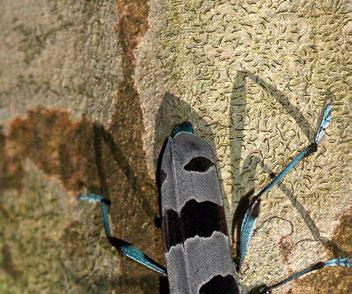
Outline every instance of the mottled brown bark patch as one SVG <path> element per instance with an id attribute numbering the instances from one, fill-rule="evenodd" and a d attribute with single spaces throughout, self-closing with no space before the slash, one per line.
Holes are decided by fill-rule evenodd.
<path id="1" fill-rule="evenodd" d="M 16 153 L 12 151 L 8 148 L 7 143 L 6 136 L 2 132 L 1 126 L 0 129 L 0 196 L 2 191 L 9 189 L 15 189 L 20 190 L 22 187 L 21 183 L 21 179 L 23 176 L 23 170 L 20 157 Z"/>
<path id="2" fill-rule="evenodd" d="M 117 143 L 129 166 L 134 167 L 129 172 L 129 182 L 121 182 L 117 193 L 133 202 L 134 207 L 127 207 L 124 211 L 118 206 L 113 206 L 111 212 L 113 223 L 118 223 L 130 214 L 140 217 L 133 222 L 124 223 L 124 227 L 116 230 L 121 237 L 128 236 L 127 240 L 143 248 L 147 247 L 149 256 L 162 260 L 162 248 L 160 232 L 154 226 L 153 219 L 157 214 L 158 201 L 156 188 L 154 180 L 150 178 L 146 164 L 146 157 L 142 139 L 144 128 L 139 96 L 134 83 L 135 59 L 133 52 L 142 36 L 148 28 L 148 17 L 149 9 L 147 1 L 119 1 L 117 3 L 120 17 L 117 29 L 118 33 L 118 40 L 122 48 L 122 64 L 123 80 L 118 86 L 118 99 L 109 131 L 112 135 L 110 139 Z M 124 274 L 127 280 L 145 276 L 145 269 L 128 261 L 123 266 Z M 153 275 L 149 280 L 151 287 L 148 287 L 148 293 L 158 293 L 158 277 Z M 131 290 L 131 285 L 128 292 L 125 288 L 124 293 L 136 293 L 136 289 Z M 145 218 L 141 217 L 144 212 L 148 216 Z M 141 229 L 136 233 L 136 227 Z"/>
<path id="3" fill-rule="evenodd" d="M 134 55 L 133 50 L 137 45 L 140 37 L 146 32 L 148 25 L 148 21 L 147 19 L 149 11 L 149 7 L 146 0 L 118 0 L 117 4 L 120 15 L 118 30 L 119 34 L 119 41 L 121 42 L 124 52 L 126 61 L 134 61 Z"/>
<path id="4" fill-rule="evenodd" d="M 99 193 L 112 200 L 111 215 L 115 235 L 135 244 L 153 258 L 162 263 L 162 249 L 160 233 L 154 226 L 154 218 L 158 213 L 158 201 L 154 180 L 148 175 L 142 137 L 144 130 L 138 93 L 135 88 L 133 79 L 135 63 L 134 50 L 148 26 L 147 20 L 149 9 L 146 1 L 117 1 L 118 11 L 117 42 L 122 50 L 121 55 L 122 63 L 117 70 L 123 75 L 122 80 L 117 81 L 116 102 L 109 129 L 84 118 L 78 121 L 71 121 L 69 112 L 41 107 L 28 111 L 26 116 L 15 119 L 12 123 L 7 137 L 3 136 L 7 146 L 0 150 L 0 155 L 6 155 L 9 151 L 18 157 L 18 168 L 21 172 L 25 160 L 29 159 L 48 175 L 59 177 L 66 190 L 77 194 L 84 191 Z M 158 276 L 123 257 L 122 275 L 112 280 L 111 287 L 119 293 L 158 293 Z M 60 241 L 71 246 L 65 248 L 70 252 L 74 252 L 76 247 L 88 243 L 94 246 L 94 238 L 89 235 L 86 243 L 79 242 L 80 237 L 72 227 L 67 227 L 65 233 Z M 9 178 L 18 180 L 10 187 L 19 187 L 21 177 L 15 174 Z M 8 160 L 12 165 L 15 157 L 11 156 Z M 9 164 L 5 164 L 6 168 L 11 171 Z M 85 84 L 83 90 L 90 86 Z"/>
<path id="5" fill-rule="evenodd" d="M 16 118 L 11 124 L 8 136 L 1 135 L 3 146 L 0 151 L 3 156 L 3 160 L 10 171 L 13 164 L 16 168 L 9 179 L 13 178 L 12 184 L 1 188 L 16 188 L 21 187 L 21 178 L 18 174 L 23 172 L 24 163 L 28 159 L 35 163 L 46 175 L 58 177 L 67 191 L 74 193 L 80 193 L 86 191 L 101 194 L 112 200 L 111 216 L 115 234 L 135 244 L 142 249 L 147 250 L 149 256 L 157 259 L 161 264 L 162 252 L 160 233 L 154 225 L 154 220 L 157 213 L 157 196 L 154 181 L 148 177 L 144 152 L 142 146 L 139 108 L 135 98 L 135 103 L 126 103 L 121 112 L 120 117 L 128 107 L 128 116 L 117 119 L 111 130 L 107 130 L 102 126 L 84 118 L 79 121 L 72 121 L 67 112 L 40 107 L 29 111 L 25 117 Z M 135 264 L 128 259 L 123 259 L 124 278 L 120 279 L 116 277 L 111 286 L 118 291 L 127 287 L 123 280 L 130 280 L 137 281 L 142 293 L 152 293 L 158 289 L 158 275 L 151 275 L 144 267 Z M 60 240 L 65 244 L 71 245 L 65 249 L 72 253 L 83 244 L 81 238 L 73 227 L 68 227 Z M 15 273 L 8 262 L 2 265 Z M 96 224 L 101 225 L 99 219 Z M 91 235 L 88 239 L 94 239 Z"/>
<path id="6" fill-rule="evenodd" d="M 71 121 L 67 112 L 43 108 L 43 106 L 36 109 L 28 111 L 27 117 L 21 118 L 17 118 L 12 122 L 10 131 L 8 137 L 8 144 L 11 152 L 15 154 L 15 158 L 22 159 L 17 163 L 20 165 L 28 158 L 34 162 L 48 175 L 58 176 L 67 190 L 77 192 L 83 187 L 87 187 L 94 190 L 98 186 L 96 169 L 94 159 L 93 129 L 94 124 L 84 119 L 78 122 Z"/>
<path id="7" fill-rule="evenodd" d="M 12 258 L 12 254 L 9 246 L 7 245 L 9 244 L 4 243 L 1 249 L 1 253 L 2 259 L 0 262 L 0 268 L 3 270 L 14 280 L 19 279 L 22 274 L 21 270 L 18 269 L 13 263 Z M 3 235 L 1 233 L 0 237 L 3 239 Z"/>
<path id="8" fill-rule="evenodd" d="M 293 245 L 292 240 L 292 236 L 290 235 L 285 235 L 287 236 L 282 236 L 279 242 L 280 248 L 283 258 L 284 261 L 287 262 L 288 262 L 289 258 L 289 253 L 290 255 Z"/>
<path id="9" fill-rule="evenodd" d="M 325 268 L 297 281 L 292 293 L 316 293 L 339 294 L 352 293 L 352 273 L 351 269 L 333 267 L 335 268 Z M 347 252 L 347 257 L 352 257 L 352 243 L 351 239 L 352 233 L 352 213 L 351 209 L 349 213 L 342 217 L 339 227 L 336 230 L 333 239 L 337 241 L 343 250 Z"/>

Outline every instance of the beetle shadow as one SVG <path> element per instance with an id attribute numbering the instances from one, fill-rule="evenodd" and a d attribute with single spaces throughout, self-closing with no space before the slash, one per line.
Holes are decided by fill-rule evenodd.
<path id="1" fill-rule="evenodd" d="M 133 195 L 139 195 L 138 201 L 140 202 L 140 206 L 143 207 L 143 211 L 149 219 L 156 218 L 157 212 L 143 190 L 146 184 L 141 183 L 128 161 L 119 145 L 116 141 L 111 133 L 107 131 L 104 127 L 96 123 L 95 122 L 93 130 L 94 136 L 95 164 L 100 184 L 100 186 L 97 191 L 91 190 L 99 194 L 106 195 L 109 199 L 110 187 L 106 175 L 106 159 L 103 154 L 106 150 L 104 152 L 104 145 L 107 146 L 108 151 L 112 160 L 111 164 L 115 164 L 120 169 L 128 183 L 127 188 L 129 190 L 128 194 Z M 121 277 L 111 285 L 115 288 L 119 288 L 131 285 L 137 284 L 144 293 L 150 293 L 151 288 L 155 287 L 155 284 L 158 280 L 158 276 L 152 273 L 148 274 L 138 275 L 130 274 L 126 277 Z M 129 260 L 126 264 L 132 267 L 136 266 L 139 267 L 139 265 L 129 263 Z M 147 177 L 146 172 L 148 168 L 144 168 L 146 178 Z M 147 256 L 151 256 L 149 252 Z M 140 245 L 135 244 L 139 247 Z"/>
<path id="2" fill-rule="evenodd" d="M 115 141 L 113 137 L 104 127 L 99 124 L 95 123 L 93 129 L 94 135 L 94 139 L 95 161 L 100 184 L 100 188 L 96 191 L 91 191 L 105 196 L 109 196 L 109 186 L 107 182 L 106 172 L 104 168 L 105 164 L 104 164 L 102 147 L 103 143 L 107 144 L 111 154 L 112 158 L 117 166 L 119 167 L 124 174 L 134 195 L 140 195 L 142 203 L 143 208 L 146 210 L 146 214 L 150 217 L 155 217 L 155 210 L 151 206 L 149 201 L 145 197 L 141 185 L 139 185 L 137 178 L 134 173 L 123 153 L 119 146 Z"/>
<path id="3" fill-rule="evenodd" d="M 315 134 L 315 129 L 312 128 L 307 120 L 297 107 L 292 104 L 283 92 L 279 90 L 259 77 L 247 71 L 239 71 L 234 81 L 232 93 L 230 101 L 230 118 L 237 121 L 231 122 L 230 137 L 231 141 L 234 137 L 236 140 L 231 142 L 230 147 L 231 164 L 242 159 L 242 153 L 245 124 L 247 105 L 246 101 L 247 97 L 246 89 L 247 79 L 258 85 L 277 101 L 296 122 L 298 126 L 308 139 L 307 143 L 313 141 Z M 243 162 L 242 167 L 238 164 L 232 164 L 231 173 L 234 179 L 239 186 L 240 193 L 236 194 L 234 190 L 231 196 L 234 214 L 232 219 L 231 236 L 237 240 L 233 239 L 233 244 L 238 244 L 240 237 L 240 230 L 241 222 L 250 204 L 250 200 L 255 190 L 254 182 L 256 169 L 258 164 L 269 177 L 268 182 L 276 176 L 272 169 L 267 165 L 256 155 L 249 155 Z M 284 193 L 303 220 L 315 239 L 321 241 L 326 248 L 336 256 L 344 255 L 345 252 L 333 241 L 321 236 L 318 228 L 311 217 L 309 213 L 304 207 L 296 198 L 292 189 L 282 182 L 278 186 L 280 190 Z M 326 101 L 334 99 L 329 90 L 326 94 Z M 236 246 L 236 256 L 239 257 L 239 246 Z M 244 174 L 249 180 L 244 181 Z M 292 157 L 297 150 L 295 150 L 292 154 Z"/>

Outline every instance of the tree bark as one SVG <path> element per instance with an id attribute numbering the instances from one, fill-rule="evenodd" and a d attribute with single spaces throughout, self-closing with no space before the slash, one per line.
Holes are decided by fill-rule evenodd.
<path id="1" fill-rule="evenodd" d="M 239 223 L 243 207 L 238 205 L 253 188 L 257 191 L 295 155 L 312 141 L 325 101 L 329 99 L 333 105 L 333 120 L 317 152 L 304 161 L 263 199 L 260 217 L 241 275 L 241 281 L 248 289 L 262 283 L 271 284 L 314 262 L 336 256 L 352 256 L 351 231 L 351 133 L 349 127 L 351 119 L 351 84 L 348 63 L 351 57 L 351 12 L 346 1 L 195 1 L 124 0 L 110 1 L 14 1 L 2 3 L 0 78 L 0 227 L 0 293 L 44 292 L 94 293 L 98 292 L 133 293 L 159 293 L 159 276 L 112 251 L 103 233 L 98 206 L 76 202 L 76 196 L 87 191 L 102 194 L 112 201 L 110 212 L 114 235 L 136 245 L 160 263 L 164 263 L 161 235 L 154 222 L 159 213 L 155 174 L 157 159 L 164 141 L 175 124 L 189 119 L 195 126 L 197 134 L 210 141 L 217 153 L 229 224 L 232 225 L 232 214 Z M 351 290 L 351 271 L 333 268 L 312 274 L 280 289 L 277 293 L 347 293 Z"/>

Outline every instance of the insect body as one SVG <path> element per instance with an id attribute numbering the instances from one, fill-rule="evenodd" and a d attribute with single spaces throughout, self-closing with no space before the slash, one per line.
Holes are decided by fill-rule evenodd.
<path id="1" fill-rule="evenodd" d="M 192 131 L 181 131 L 168 139 L 161 161 L 160 178 L 160 184 L 162 215 L 162 228 L 169 283 L 171 293 L 239 293 L 238 284 L 233 277 L 234 265 L 231 253 L 222 199 L 222 194 L 215 163 L 215 157 L 209 144 L 204 140 L 194 135 Z M 184 129 L 191 129 L 188 123 L 183 125 Z"/>
<path id="2" fill-rule="evenodd" d="M 161 209 L 164 250 L 167 264 L 166 269 L 158 264 L 133 245 L 112 236 L 108 215 L 109 201 L 102 196 L 93 194 L 81 195 L 78 199 L 99 202 L 101 206 L 103 227 L 111 244 L 123 254 L 151 269 L 168 277 L 171 294 L 187 294 L 246 293 L 245 289 L 239 284 L 235 268 L 239 268 L 244 259 L 255 225 L 259 213 L 261 197 L 273 187 L 304 158 L 316 151 L 319 144 L 331 119 L 331 106 L 329 102 L 324 109 L 322 121 L 316 134 L 314 142 L 294 157 L 288 165 L 261 191 L 254 197 L 243 219 L 241 226 L 241 235 L 239 245 L 239 264 L 235 265 L 231 253 L 231 249 L 227 229 L 222 199 L 223 197 L 216 166 L 216 158 L 209 144 L 204 140 L 196 136 L 190 123 L 184 123 L 175 127 L 167 141 L 162 155 L 159 173 L 159 182 L 161 197 Z M 270 293 L 272 289 L 291 281 L 309 272 L 328 266 L 340 266 L 352 268 L 352 259 L 346 258 L 339 258 L 324 262 L 320 262 L 294 274 L 272 286 L 265 286 L 253 292 L 258 293 Z"/>

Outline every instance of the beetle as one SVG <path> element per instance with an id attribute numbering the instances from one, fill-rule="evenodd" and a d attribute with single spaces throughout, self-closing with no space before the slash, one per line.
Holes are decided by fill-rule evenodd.
<path id="1" fill-rule="evenodd" d="M 133 245 L 123 240 L 112 236 L 109 220 L 109 209 L 110 201 L 101 195 L 92 194 L 80 195 L 79 200 L 100 203 L 103 226 L 107 237 L 111 244 L 124 255 L 145 266 L 167 277 L 169 282 L 170 294 L 192 294 L 225 293 L 240 294 L 247 293 L 246 289 L 239 284 L 238 277 L 238 271 L 244 260 L 255 226 L 260 210 L 261 197 L 275 186 L 304 158 L 315 152 L 324 135 L 331 120 L 332 106 L 328 101 L 325 106 L 320 124 L 313 142 L 295 156 L 282 171 L 277 174 L 259 193 L 254 196 L 243 218 L 240 229 L 239 254 L 236 265 L 231 254 L 231 246 L 228 234 L 223 203 L 223 195 L 216 165 L 216 157 L 209 143 L 196 135 L 190 121 L 175 126 L 163 147 L 158 174 L 161 208 L 162 230 L 166 268 L 158 264 Z M 315 264 L 298 272 L 271 286 L 264 285 L 258 289 L 252 289 L 251 293 L 268 294 L 273 289 L 292 281 L 309 272 L 330 266 L 336 266 L 352 268 L 352 258 L 337 258 Z"/>

